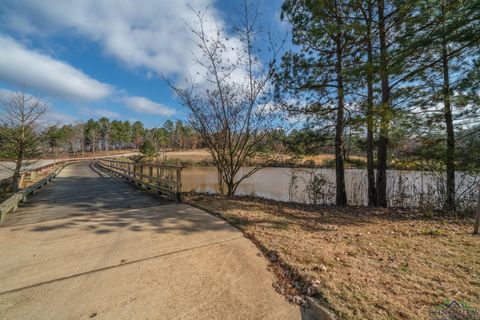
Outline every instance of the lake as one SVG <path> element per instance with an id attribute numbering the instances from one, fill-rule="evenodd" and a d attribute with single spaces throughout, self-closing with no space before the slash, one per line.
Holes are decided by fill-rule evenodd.
<path id="1" fill-rule="evenodd" d="M 312 203 L 329 205 L 335 203 L 335 169 L 321 168 L 275 168 L 264 168 L 242 182 L 237 189 L 237 195 L 248 195 L 283 201 L 289 201 L 303 203 Z M 444 201 L 445 179 L 444 175 L 425 171 L 406 171 L 388 170 L 387 174 L 388 178 L 387 185 L 388 205 L 392 207 L 418 207 L 441 208 Z M 218 193 L 217 170 L 213 167 L 185 167 L 182 172 L 182 192 L 190 191 L 214 193 Z M 345 173 L 347 194 L 350 205 L 367 205 L 367 173 L 365 169 L 347 169 Z M 456 176 L 457 191 L 457 200 L 459 208 L 468 208 L 475 207 L 478 195 L 478 184 L 480 177 L 458 172 Z"/>

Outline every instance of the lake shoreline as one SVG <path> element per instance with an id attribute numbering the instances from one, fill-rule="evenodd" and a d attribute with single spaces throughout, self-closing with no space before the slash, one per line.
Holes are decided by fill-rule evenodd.
<path id="1" fill-rule="evenodd" d="M 335 204 L 335 170 L 330 168 L 276 167 L 265 167 L 241 182 L 235 194 L 243 196 L 253 196 L 286 202 L 304 203 L 330 205 Z M 387 170 L 389 181 L 387 185 L 388 199 L 388 207 L 442 209 L 444 201 L 442 190 L 443 176 L 430 172 Z M 218 184 L 218 174 L 215 167 L 195 166 L 188 166 L 182 169 L 182 191 L 187 192 L 193 191 L 199 193 L 219 193 Z M 363 169 L 345 169 L 345 175 L 348 204 L 352 206 L 364 206 L 368 205 L 367 192 L 367 171 Z M 467 173 L 457 172 L 456 178 L 459 194 L 457 201 L 459 210 L 469 210 L 477 206 L 477 195 L 475 187 L 479 181 L 480 177 L 468 175 Z M 244 173 L 240 172 L 238 177 Z M 243 169 L 247 172 L 248 168 Z"/>

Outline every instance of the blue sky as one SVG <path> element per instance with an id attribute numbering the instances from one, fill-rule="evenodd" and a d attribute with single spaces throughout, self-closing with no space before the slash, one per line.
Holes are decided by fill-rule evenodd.
<path id="1" fill-rule="evenodd" d="M 189 0 L 137 0 L 125 1 L 103 0 L 44 0 L 3 0 L 0 9 L 0 88 L 3 92 L 24 87 L 27 93 L 39 96 L 51 106 L 49 116 L 53 122 L 66 123 L 106 116 L 111 119 L 140 120 L 148 127 L 159 126 L 167 119 L 187 119 L 187 111 L 175 101 L 170 89 L 154 75 L 161 73 L 173 78 L 182 79 L 196 69 L 192 58 L 193 44 L 185 21 L 191 22 L 194 14 L 189 7 L 199 10 L 208 9 L 206 17 L 209 22 L 227 26 L 229 20 L 240 8 L 240 1 Z M 281 0 L 260 0 L 261 24 L 267 25 L 275 32 L 284 32 L 285 27 L 279 20 Z"/>

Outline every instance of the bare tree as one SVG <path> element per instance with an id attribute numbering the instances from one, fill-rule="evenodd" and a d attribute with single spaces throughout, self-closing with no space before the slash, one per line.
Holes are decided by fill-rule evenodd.
<path id="1" fill-rule="evenodd" d="M 30 163 L 28 161 L 38 155 L 39 150 L 39 146 L 45 133 L 44 128 L 41 124 L 41 120 L 47 111 L 47 106 L 38 99 L 28 95 L 23 91 L 7 94 L 0 99 L 0 137 L 3 142 L 2 147 L 2 151 L 6 157 L 11 158 L 15 161 L 11 186 L 13 193 L 19 189 L 19 182 L 22 168 Z"/>
<path id="2" fill-rule="evenodd" d="M 274 91 L 271 82 L 274 72 L 274 62 L 283 42 L 275 44 L 270 33 L 263 33 L 261 28 L 256 25 L 259 15 L 258 4 L 252 5 L 245 0 L 243 4 L 243 10 L 238 14 L 240 22 L 233 30 L 233 36 L 220 26 L 209 23 L 205 18 L 205 12 L 199 12 L 191 29 L 198 52 L 194 53 L 196 63 L 201 71 L 197 72 L 204 77 L 200 83 L 191 80 L 188 85 L 181 87 L 164 78 L 174 91 L 182 104 L 189 109 L 191 125 L 199 135 L 211 154 L 218 170 L 220 193 L 228 195 L 232 196 L 241 182 L 272 161 L 275 156 L 271 153 L 264 153 L 259 149 L 260 144 L 275 125 L 277 113 L 273 103 Z M 265 35 L 266 39 L 262 44 L 268 46 L 267 50 L 272 58 L 266 64 L 259 59 L 256 45 L 261 34 Z M 256 158 L 255 164 L 245 167 L 251 158 Z"/>

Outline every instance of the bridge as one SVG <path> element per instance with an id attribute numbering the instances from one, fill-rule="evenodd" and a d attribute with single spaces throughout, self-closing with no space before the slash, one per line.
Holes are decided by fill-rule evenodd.
<path id="1" fill-rule="evenodd" d="M 304 309 L 288 303 L 272 287 L 273 275 L 267 269 L 267 262 L 256 247 L 236 229 L 225 222 L 197 208 L 161 197 L 156 193 L 140 190 L 126 180 L 95 169 L 89 161 L 67 165 L 52 182 L 19 206 L 18 210 L 8 215 L 0 230 L 0 319 L 85 319 L 89 318 L 108 319 L 308 319 Z"/>

